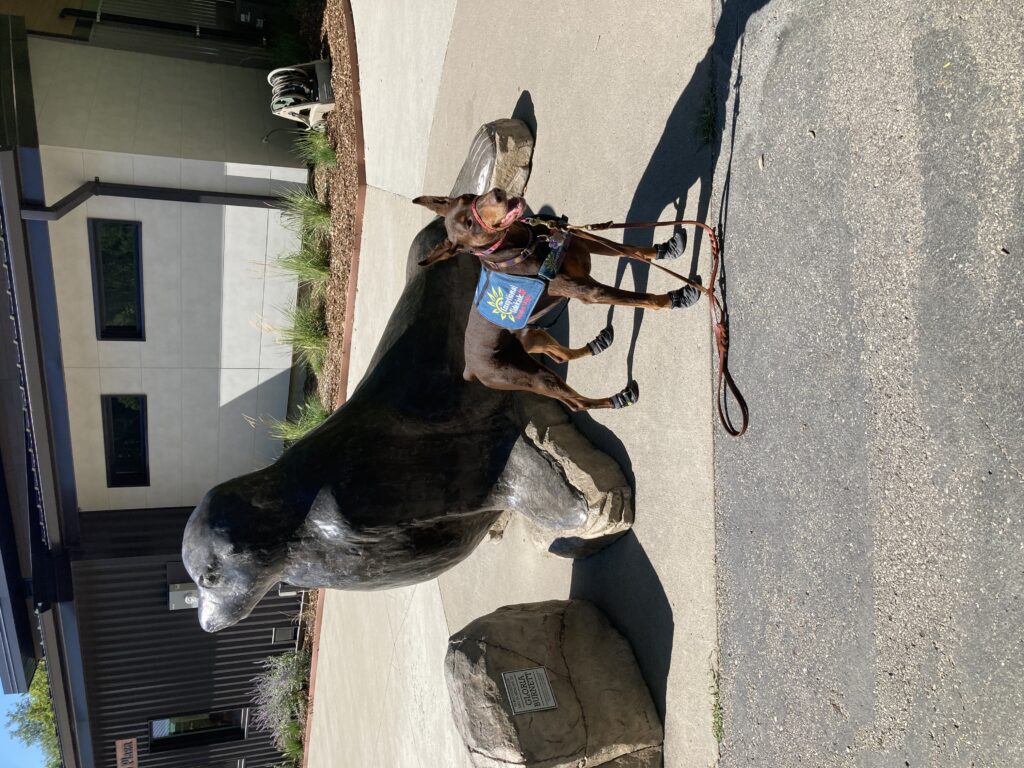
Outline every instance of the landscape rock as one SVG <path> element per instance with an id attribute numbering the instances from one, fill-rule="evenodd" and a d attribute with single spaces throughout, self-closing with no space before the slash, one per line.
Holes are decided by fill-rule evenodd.
<path id="1" fill-rule="evenodd" d="M 567 482 L 585 501 L 587 513 L 575 527 L 567 528 L 564 514 L 553 515 L 550 521 L 536 515 L 529 517 L 531 537 L 540 548 L 562 556 L 583 557 L 603 548 L 628 531 L 634 522 L 633 492 L 618 463 L 588 440 L 572 423 L 566 411 L 553 401 L 525 394 L 519 400 L 518 405 L 524 425 L 524 435 L 564 476 Z"/>
<path id="2" fill-rule="evenodd" d="M 445 673 L 455 722 L 477 768 L 578 768 L 607 765 L 622 768 L 651 768 L 661 765 L 662 726 L 630 646 L 599 609 L 587 601 L 571 600 L 507 606 L 476 620 L 450 638 L 445 663 Z M 505 674 L 538 669 L 542 667 L 556 706 L 514 714 Z M 536 704 L 546 704 L 542 681 Z"/>

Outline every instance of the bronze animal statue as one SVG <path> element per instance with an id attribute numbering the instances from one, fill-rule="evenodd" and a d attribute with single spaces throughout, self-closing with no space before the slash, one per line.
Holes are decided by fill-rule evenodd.
<path id="1" fill-rule="evenodd" d="M 632 521 L 632 493 L 616 462 L 590 444 L 551 401 L 489 388 L 465 379 L 463 345 L 477 265 L 466 256 L 427 269 L 418 265 L 446 237 L 442 220 L 435 220 L 417 235 L 410 250 L 406 285 L 366 374 L 347 402 L 323 423 L 289 448 L 270 467 L 224 482 L 208 492 L 190 517 L 183 538 L 183 560 L 198 589 L 200 625 L 212 632 L 242 620 L 273 585 L 281 581 L 299 587 L 381 589 L 431 579 L 466 557 L 509 511 L 526 515 L 553 552 L 569 556 L 587 554 L 625 532 Z M 499 172 L 503 133 L 523 134 L 522 124 L 502 121 L 482 128 L 455 191 L 481 192 L 480 182 L 492 183 Z M 457 187 L 470 178 L 477 188 Z M 492 151 L 480 152 L 480 141 Z"/>

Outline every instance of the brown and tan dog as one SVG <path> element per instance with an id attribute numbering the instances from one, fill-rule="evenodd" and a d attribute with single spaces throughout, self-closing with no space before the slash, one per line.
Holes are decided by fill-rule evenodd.
<path id="1" fill-rule="evenodd" d="M 635 380 L 613 396 L 592 399 L 579 394 L 554 372 L 530 356 L 543 354 L 560 363 L 595 355 L 608 348 L 613 340 L 612 328 L 606 328 L 591 343 L 579 348 L 564 347 L 543 329 L 528 326 L 515 332 L 492 324 L 473 308 L 470 312 L 465 339 L 465 378 L 495 389 L 527 391 L 556 399 L 574 411 L 598 408 L 619 408 L 634 404 L 640 395 Z M 551 230 L 543 223 L 521 220 L 526 203 L 497 188 L 480 196 L 469 194 L 456 197 L 421 196 L 412 200 L 443 217 L 448 237 L 419 264 L 427 266 L 452 257 L 462 250 L 475 255 L 485 268 L 513 275 L 537 275 L 550 249 L 545 239 Z M 636 257 L 648 260 L 679 257 L 686 241 L 678 234 L 662 245 L 645 248 L 625 245 L 589 234 L 569 237 L 560 271 L 548 282 L 546 293 L 531 315 L 531 323 L 564 299 L 578 299 L 589 304 L 602 304 L 649 309 L 666 309 L 690 306 L 700 297 L 697 289 L 688 285 L 666 294 L 637 293 L 604 285 L 591 278 L 591 254 Z"/>

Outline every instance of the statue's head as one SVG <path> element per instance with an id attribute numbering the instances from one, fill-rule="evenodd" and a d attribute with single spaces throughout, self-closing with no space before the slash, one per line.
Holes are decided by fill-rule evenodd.
<path id="1" fill-rule="evenodd" d="M 245 482 L 252 479 L 251 475 L 226 482 L 209 491 L 192 513 L 184 531 L 182 554 L 185 567 L 199 590 L 198 618 L 205 631 L 214 632 L 232 625 L 249 615 L 258 602 L 280 578 L 288 542 L 277 525 L 281 517 L 262 510 L 259 497 L 253 494 L 255 484 Z"/>

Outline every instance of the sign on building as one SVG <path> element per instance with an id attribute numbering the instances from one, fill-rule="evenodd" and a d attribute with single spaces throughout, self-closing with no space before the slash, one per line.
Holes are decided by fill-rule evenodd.
<path id="1" fill-rule="evenodd" d="M 137 738 L 115 740 L 116 762 L 116 768 L 138 768 L 137 751 Z"/>

